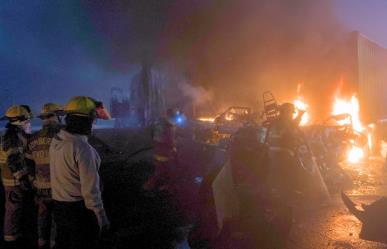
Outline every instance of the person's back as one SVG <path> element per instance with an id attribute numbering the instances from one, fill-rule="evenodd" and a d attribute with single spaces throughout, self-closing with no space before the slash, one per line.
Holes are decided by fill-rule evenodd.
<path id="1" fill-rule="evenodd" d="M 100 117 L 107 118 L 108 116 L 104 110 L 102 104 L 89 97 L 74 97 L 65 105 L 66 119 L 66 126 L 52 140 L 49 151 L 50 161 L 50 177 L 52 193 L 52 197 L 54 201 L 54 219 L 57 226 L 57 235 L 55 240 L 57 248 L 64 249 L 96 248 L 98 239 L 99 232 L 107 228 L 109 224 L 102 201 L 100 186 L 100 180 L 98 172 L 101 160 L 95 149 L 88 143 L 87 136 L 91 134 L 92 125 L 95 119 Z"/>
<path id="2" fill-rule="evenodd" d="M 35 198 L 38 208 L 38 215 L 37 219 L 38 229 L 38 242 L 39 248 L 49 248 L 50 244 L 52 212 L 52 200 L 51 196 L 49 148 L 53 138 L 60 130 L 62 128 L 60 116 L 63 115 L 63 109 L 60 105 L 52 103 L 46 103 L 43 107 L 39 116 L 43 123 L 42 129 L 31 136 L 28 143 L 28 155 L 35 163 L 35 168 L 33 184 L 36 188 L 36 194 Z"/>
<path id="3" fill-rule="evenodd" d="M 59 132 L 62 127 L 60 124 L 48 124 L 43 126 L 43 128 L 37 132 L 32 136 L 28 145 L 28 149 L 35 163 L 35 174 L 34 185 L 39 189 L 49 189 L 50 187 L 49 157 L 48 155 L 51 142 L 55 135 Z"/>
<path id="4" fill-rule="evenodd" d="M 87 172 L 82 172 L 88 168 L 81 168 L 78 166 L 86 166 L 79 164 L 89 161 L 97 166 L 99 166 L 101 160 L 98 154 L 92 146 L 87 142 L 87 136 L 71 133 L 65 130 L 61 130 L 53 140 L 50 147 L 50 164 L 52 165 L 51 170 L 51 179 L 53 187 L 52 191 L 53 199 L 61 201 L 67 201 L 71 200 L 76 201 L 84 200 L 81 185 L 81 181 L 84 180 L 89 184 L 94 185 L 93 181 L 97 181 L 94 179 L 87 179 Z M 98 171 L 98 167 L 94 170 Z"/>

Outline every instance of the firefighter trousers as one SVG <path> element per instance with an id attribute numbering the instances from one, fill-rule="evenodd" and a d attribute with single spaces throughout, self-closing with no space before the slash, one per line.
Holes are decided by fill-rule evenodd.
<path id="1" fill-rule="evenodd" d="M 83 201 L 67 202 L 53 200 L 53 211 L 54 221 L 56 225 L 56 236 L 55 241 L 57 249 L 87 249 L 96 248 L 97 246 L 99 234 L 99 227 L 97 219 L 93 211 L 86 208 Z"/>
<path id="2" fill-rule="evenodd" d="M 23 211 L 24 198 L 25 196 L 18 186 L 13 187 L 9 186 L 5 186 L 5 205 L 4 228 L 4 241 L 15 241 L 22 236 L 22 231 L 23 223 L 22 225 Z"/>
<path id="3" fill-rule="evenodd" d="M 37 192 L 35 200 L 38 207 L 38 218 L 37 222 L 38 228 L 38 242 L 39 248 L 48 248 L 50 241 L 51 234 L 52 218 L 52 211 L 53 201 L 51 198 L 51 189 L 38 189 Z"/>

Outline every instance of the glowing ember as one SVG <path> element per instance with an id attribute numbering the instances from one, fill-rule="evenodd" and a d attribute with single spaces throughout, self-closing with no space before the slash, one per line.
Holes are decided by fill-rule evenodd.
<path id="1" fill-rule="evenodd" d="M 359 148 L 360 147 L 353 146 L 351 150 L 348 152 L 347 159 L 350 163 L 357 163 L 362 159 L 364 158 L 364 153 L 363 149 Z"/>

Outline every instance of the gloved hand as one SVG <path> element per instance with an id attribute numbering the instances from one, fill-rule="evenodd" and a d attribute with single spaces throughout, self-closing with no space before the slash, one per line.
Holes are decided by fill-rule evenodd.
<path id="1" fill-rule="evenodd" d="M 300 109 L 298 109 L 299 115 L 304 115 L 302 114 L 306 113 L 306 110 Z"/>
<path id="2" fill-rule="evenodd" d="M 19 180 L 20 184 L 20 189 L 27 192 L 30 192 L 34 190 L 32 185 L 28 177 L 28 175 L 26 175 L 22 176 Z"/>

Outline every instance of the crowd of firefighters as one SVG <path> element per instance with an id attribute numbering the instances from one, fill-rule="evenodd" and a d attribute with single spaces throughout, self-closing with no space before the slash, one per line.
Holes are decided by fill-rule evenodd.
<path id="1" fill-rule="evenodd" d="M 109 119 L 110 115 L 101 102 L 86 96 L 79 96 L 71 98 L 64 107 L 55 103 L 48 103 L 44 104 L 38 117 L 42 120 L 42 126 L 39 131 L 33 132 L 31 126 L 32 112 L 28 105 L 12 105 L 1 119 L 7 121 L 4 134 L 0 141 L 0 155 L 1 179 L 5 204 L 3 230 L 4 248 L 51 248 L 53 243 L 56 249 L 64 249 L 97 248 L 98 241 L 109 229 L 109 222 L 104 207 L 101 195 L 101 184 L 98 171 L 101 163 L 101 159 L 98 153 L 88 142 L 88 138 L 91 134 L 93 124 L 96 119 Z M 176 156 L 175 137 L 175 127 L 177 111 L 173 109 L 169 109 L 166 116 L 155 123 L 152 135 L 154 142 L 154 155 L 155 163 L 161 166 L 157 168 L 153 176 L 144 185 L 145 189 L 163 188 L 169 172 L 168 167 Z M 36 233 L 37 242 L 26 238 L 28 232 Z M 32 231 L 27 231 L 25 227 L 26 222 L 34 223 Z M 25 212 L 26 209 L 36 210 L 35 213 Z M 52 230 L 56 238 L 53 240 Z"/>
<path id="2" fill-rule="evenodd" d="M 7 121 L 5 133 L 1 138 L 0 155 L 1 175 L 5 196 L 4 227 L 3 225 L 4 248 L 35 248 L 51 248 L 53 243 L 52 228 L 55 222 L 55 248 L 95 248 L 101 235 L 109 229 L 109 221 L 106 214 L 101 196 L 100 179 L 98 172 L 101 160 L 97 152 L 88 142 L 88 137 L 91 133 L 93 124 L 96 119 L 108 119 L 109 115 L 102 103 L 92 98 L 84 96 L 71 98 L 63 108 L 60 104 L 50 103 L 44 104 L 38 117 L 42 120 L 42 126 L 40 130 L 32 133 L 31 126 L 32 113 L 28 105 L 14 105 L 9 107 L 2 119 Z M 166 181 L 170 178 L 171 166 L 176 158 L 175 131 L 175 121 L 171 121 L 176 117 L 175 110 L 169 109 L 165 119 L 161 119 L 153 131 L 155 163 L 159 165 L 154 174 L 144 185 L 144 189 L 150 189 L 167 187 Z M 291 104 L 283 104 L 280 108 L 280 115 L 278 121 L 273 123 L 273 127 L 282 132 L 296 129 L 301 119 L 302 113 L 296 118 L 292 118 L 296 108 Z M 37 219 L 30 222 L 37 224 L 37 240 L 34 246 L 24 238 L 25 206 L 37 206 L 36 214 L 30 214 Z M 291 138 L 283 141 L 292 141 Z"/>
<path id="3" fill-rule="evenodd" d="M 51 248 L 52 218 L 55 223 L 55 248 L 95 248 L 99 235 L 109 228 L 109 223 L 101 197 L 100 180 L 98 172 L 101 160 L 97 152 L 88 142 L 87 138 L 91 132 L 93 124 L 96 118 L 107 119 L 108 115 L 101 102 L 89 97 L 82 96 L 72 98 L 63 108 L 59 104 L 49 103 L 44 105 L 38 117 L 42 120 L 42 128 L 35 133 L 31 133 L 31 122 L 32 114 L 30 108 L 25 105 L 14 105 L 9 107 L 2 119 L 7 121 L 5 133 L 1 138 L 0 160 L 2 180 L 5 196 L 5 208 L 3 232 L 4 240 L 3 248 Z M 37 213 L 29 215 L 37 218 L 29 221 L 37 225 L 37 241 L 26 241 L 24 228 L 25 218 L 25 207 L 33 207 L 37 205 Z M 61 123 L 64 116 L 65 124 Z"/>

